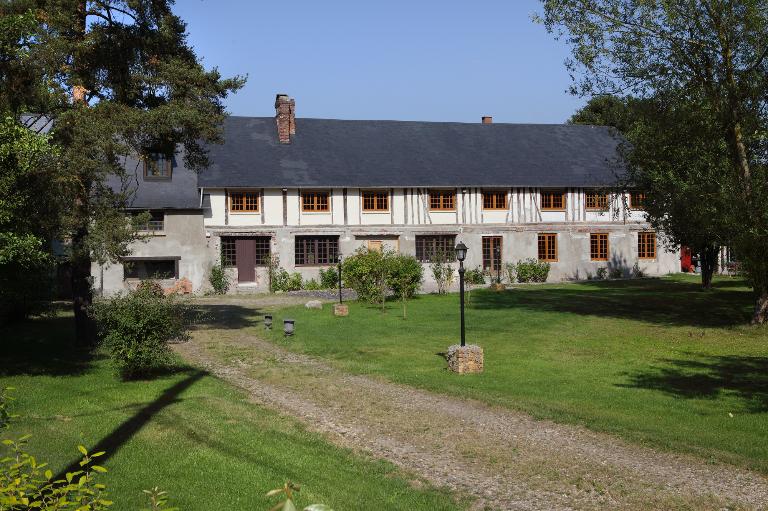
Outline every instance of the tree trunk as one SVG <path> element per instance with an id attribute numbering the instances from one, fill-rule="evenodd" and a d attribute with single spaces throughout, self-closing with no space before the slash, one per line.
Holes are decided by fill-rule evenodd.
<path id="1" fill-rule="evenodd" d="M 712 279 L 714 274 L 717 269 L 717 259 L 720 247 L 716 245 L 706 245 L 700 255 L 702 287 L 703 289 L 708 290 L 712 288 Z"/>
<path id="2" fill-rule="evenodd" d="M 87 254 L 73 257 L 71 278 L 72 282 L 73 304 L 73 308 L 75 320 L 76 340 L 77 344 L 83 346 L 93 345 L 96 339 L 96 335 L 94 322 L 89 313 L 89 309 L 92 303 L 92 292 L 90 278 L 91 263 L 90 258 Z M 79 248 L 76 252 L 82 252 Z M 78 241 L 73 240 L 74 244 Z"/>
<path id="3" fill-rule="evenodd" d="M 768 322 L 768 289 L 762 289 L 758 294 L 758 298 L 751 323 L 754 325 L 760 325 L 764 324 Z"/>

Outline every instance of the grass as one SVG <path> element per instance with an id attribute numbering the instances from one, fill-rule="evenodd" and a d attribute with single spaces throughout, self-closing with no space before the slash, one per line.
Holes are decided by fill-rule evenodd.
<path id="1" fill-rule="evenodd" d="M 381 376 L 392 381 L 527 412 L 537 417 L 581 425 L 659 448 L 692 453 L 714 463 L 728 462 L 768 473 L 768 444 L 760 439 L 768 438 L 768 329 L 748 326 L 753 297 L 742 281 L 728 278 L 717 279 L 714 291 L 702 292 L 693 277 L 679 276 L 660 279 L 590 282 L 522 287 L 499 294 L 485 289 L 473 291 L 467 314 L 467 339 L 485 348 L 485 374 L 461 376 L 447 372 L 442 353 L 458 340 L 458 295 L 417 297 L 408 304 L 408 319 L 403 321 L 398 303 L 389 303 L 386 313 L 360 303 L 350 303 L 350 317 L 334 318 L 327 309 L 319 311 L 296 307 L 275 311 L 276 325 L 285 317 L 296 319 L 296 335 L 287 341 L 275 330 L 273 340 L 294 350 L 327 358 L 348 371 Z"/>
<path id="2" fill-rule="evenodd" d="M 34 320 L 2 331 L 4 345 L 0 355 L 0 386 L 15 386 L 14 411 L 22 416 L 2 436 L 20 436 L 24 433 L 33 433 L 29 451 L 58 471 L 80 458 L 75 446 L 82 443 L 92 451 L 106 449 L 108 458 L 103 463 L 110 471 L 103 476 L 117 509 L 138 509 L 146 506 L 141 490 L 157 486 L 171 493 L 173 504 L 184 510 L 265 510 L 271 508 L 277 498 L 265 499 L 265 492 L 291 480 L 303 485 L 296 504 L 323 502 L 337 509 L 428 510 L 450 510 L 460 508 L 448 496 L 421 483 L 411 485 L 404 474 L 390 464 L 369 459 L 330 445 L 318 435 L 308 432 L 297 422 L 248 402 L 241 392 L 195 368 L 182 367 L 151 380 L 120 382 L 106 358 L 70 348 L 72 320 L 68 315 Z"/>

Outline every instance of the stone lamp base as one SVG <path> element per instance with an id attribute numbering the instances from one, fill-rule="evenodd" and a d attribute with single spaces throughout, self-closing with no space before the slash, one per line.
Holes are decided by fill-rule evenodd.
<path id="1" fill-rule="evenodd" d="M 463 346 L 457 345 L 453 345 L 448 348 L 446 357 L 449 370 L 460 374 L 475 373 L 482 373 L 484 366 L 484 357 L 483 350 L 480 346 L 474 345 L 469 345 Z"/>
<path id="2" fill-rule="evenodd" d="M 339 303 L 335 303 L 337 304 L 334 304 L 333 311 L 335 316 L 348 316 L 349 312 L 348 305 Z"/>
<path id="3" fill-rule="evenodd" d="M 505 291 L 506 289 L 506 285 L 502 283 L 492 283 L 490 288 L 494 291 L 498 292 Z"/>

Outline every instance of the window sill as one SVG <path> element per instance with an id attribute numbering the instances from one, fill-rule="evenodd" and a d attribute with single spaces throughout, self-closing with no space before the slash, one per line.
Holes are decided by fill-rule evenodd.
<path id="1" fill-rule="evenodd" d="M 327 215 L 331 213 L 331 211 L 330 210 L 316 211 L 306 211 L 302 210 L 301 213 L 302 214 L 315 215 L 319 215 L 323 214 Z"/>
<path id="2" fill-rule="evenodd" d="M 165 237 L 167 232 L 163 231 L 153 231 L 140 230 L 138 233 L 145 236 L 156 237 Z"/>
<path id="3" fill-rule="evenodd" d="M 388 209 L 386 210 L 362 210 L 362 213 L 365 214 L 386 214 L 390 213 L 390 210 Z"/>
<path id="4" fill-rule="evenodd" d="M 234 211 L 230 210 L 229 213 L 233 215 L 259 215 L 261 212 L 257 210 L 249 211 Z"/>

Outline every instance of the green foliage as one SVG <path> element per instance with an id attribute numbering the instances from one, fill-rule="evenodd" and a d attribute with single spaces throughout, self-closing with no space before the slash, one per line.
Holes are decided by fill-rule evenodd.
<path id="1" fill-rule="evenodd" d="M 320 269 L 320 284 L 323 289 L 330 289 L 338 287 L 338 273 L 336 267 L 330 267 L 326 269 Z"/>
<path id="2" fill-rule="evenodd" d="M 10 232 L 0 232 L 0 324 L 25 318 L 33 314 L 40 313 L 48 310 L 54 289 L 54 270 L 53 259 L 40 238 L 32 234 L 17 234 Z"/>
<path id="3" fill-rule="evenodd" d="M 391 252 L 393 253 L 384 253 L 387 273 L 385 278 L 387 287 L 401 300 L 403 309 L 403 318 L 407 318 L 407 300 L 413 297 L 419 289 L 423 281 L 423 267 L 419 261 L 413 256 Z"/>
<path id="4" fill-rule="evenodd" d="M 608 278 L 609 272 L 608 268 L 606 267 L 599 267 L 596 272 L 596 278 L 599 280 L 604 280 Z"/>
<path id="5" fill-rule="evenodd" d="M 438 251 L 432 258 L 429 265 L 432 276 L 438 288 L 438 294 L 445 294 L 452 284 L 455 276 L 454 270 L 448 255 L 441 251 Z"/>
<path id="6" fill-rule="evenodd" d="M 307 290 L 319 290 L 323 289 L 323 288 L 319 282 L 314 279 L 310 279 L 308 280 L 303 282 L 302 287 L 302 289 Z"/>
<path id="7" fill-rule="evenodd" d="M 377 304 L 383 306 L 387 293 L 388 260 L 393 256 L 392 252 L 384 250 L 371 250 L 361 247 L 343 261 L 342 273 L 347 286 L 355 290 L 359 299 L 369 303 Z"/>
<path id="8" fill-rule="evenodd" d="M 161 285 L 157 282 L 153 280 L 143 280 L 139 282 L 136 288 L 136 292 L 141 293 L 146 293 L 156 297 L 163 297 L 165 294 Z"/>
<path id="9" fill-rule="evenodd" d="M 271 279 L 271 292 L 281 291 L 283 292 L 288 291 L 302 290 L 302 276 L 299 272 L 290 273 L 283 268 L 279 267 L 273 271 Z"/>
<path id="10" fill-rule="evenodd" d="M 284 499 L 273 507 L 272 507 L 270 511 L 296 511 L 297 509 L 294 503 L 293 492 L 300 492 L 300 486 L 288 480 L 283 487 L 274 489 L 266 493 L 267 498 L 279 495 Z M 334 511 L 329 507 L 322 504 L 313 504 L 304 508 L 303 511 Z"/>
<path id="11" fill-rule="evenodd" d="M 469 269 L 465 271 L 465 283 L 472 285 L 481 285 L 485 284 L 485 279 L 486 275 L 484 271 L 479 266 L 474 269 Z"/>
<path id="12" fill-rule="evenodd" d="M 142 490 L 149 500 L 150 507 L 142 510 L 143 511 L 179 511 L 179 508 L 173 507 L 168 507 L 168 495 L 166 491 L 162 491 L 157 487 L 155 487 L 150 490 Z"/>
<path id="13" fill-rule="evenodd" d="M 516 281 L 516 272 L 517 264 L 515 263 L 506 263 L 505 268 L 506 270 L 506 274 L 509 282 L 512 283 Z"/>
<path id="14" fill-rule="evenodd" d="M 54 479 L 53 473 L 48 467 L 47 463 L 39 463 L 35 457 L 27 452 L 26 448 L 30 435 L 25 435 L 16 440 L 6 439 L 1 442 L 8 454 L 0 459 L 0 509 L 16 510 L 29 509 L 71 509 L 97 511 L 105 510 L 112 505 L 104 485 L 95 481 L 99 474 L 107 472 L 106 468 L 93 463 L 95 459 L 105 454 L 104 452 L 90 453 L 82 446 L 77 447 L 83 457 L 79 464 L 80 469 L 72 472 L 66 472 L 64 479 Z"/>
<path id="15" fill-rule="evenodd" d="M 230 280 L 224 267 L 219 263 L 212 265 L 209 277 L 209 281 L 215 294 L 221 295 L 226 294 L 230 286 Z"/>
<path id="16" fill-rule="evenodd" d="M 514 269 L 517 280 L 517 282 L 523 283 L 532 282 L 546 282 L 551 267 L 549 262 L 541 262 L 530 257 L 529 259 L 518 261 Z"/>
<path id="17" fill-rule="evenodd" d="M 612 279 L 621 279 L 623 276 L 623 271 L 621 267 L 620 267 L 615 266 L 610 268 L 609 273 L 609 277 Z"/>
<path id="18" fill-rule="evenodd" d="M 173 294 L 166 296 L 156 293 L 149 285 L 128 294 L 95 302 L 92 310 L 98 326 L 101 340 L 109 351 L 113 362 L 121 375 L 127 379 L 150 375 L 152 371 L 166 367 L 171 363 L 172 359 L 169 342 L 187 340 L 189 327 L 195 318 L 194 312 L 189 304 Z"/>
<path id="19" fill-rule="evenodd" d="M 12 387 L 5 387 L 0 390 L 0 430 L 7 428 L 12 418 L 16 417 L 10 413 L 10 403 L 13 399 L 10 395 L 10 391 L 15 389 Z"/>
<path id="20" fill-rule="evenodd" d="M 635 262 L 632 269 L 632 273 L 631 273 L 633 278 L 642 278 L 646 276 L 644 272 L 641 269 L 638 262 Z"/>

